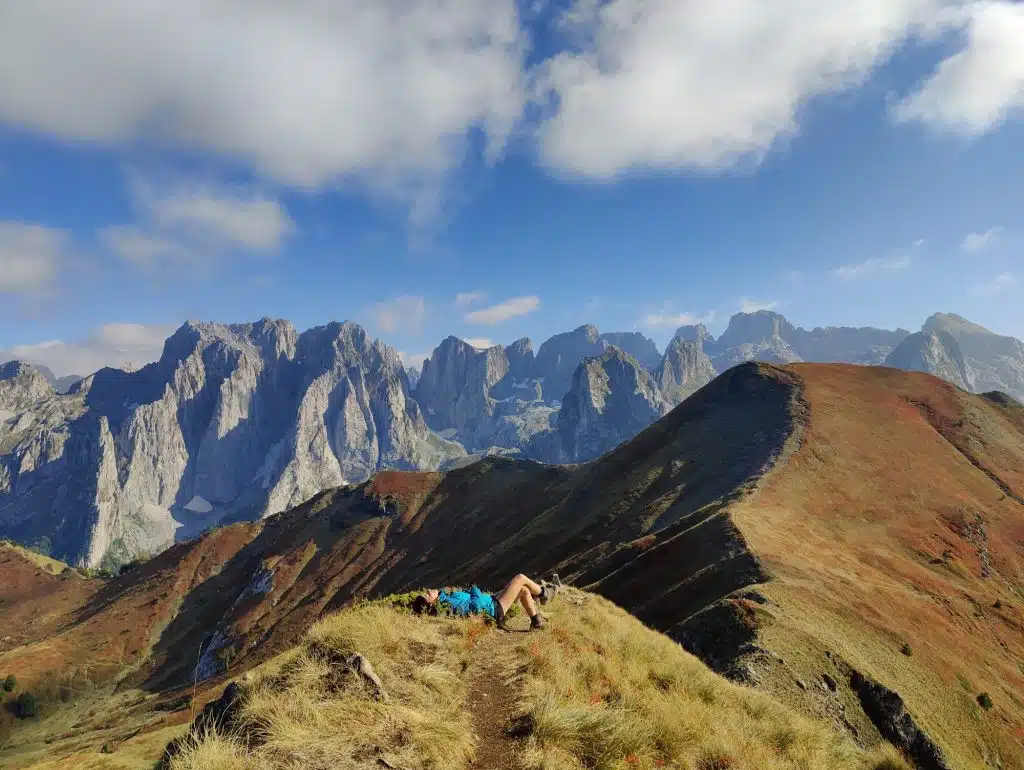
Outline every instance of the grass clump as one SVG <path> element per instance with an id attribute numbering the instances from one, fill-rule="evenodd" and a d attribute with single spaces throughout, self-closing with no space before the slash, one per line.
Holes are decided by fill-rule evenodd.
<path id="1" fill-rule="evenodd" d="M 715 674 L 666 636 L 652 631 L 624 611 L 602 599 L 572 591 L 565 601 L 551 605 L 551 632 L 520 643 L 527 661 L 519 680 L 523 693 L 521 722 L 529 726 L 524 755 L 526 768 L 562 770 L 679 767 L 719 770 L 748 767 L 835 770 L 908 770 L 905 761 L 888 744 L 868 753 L 826 726 L 803 718 L 762 693 L 731 683 Z"/>
<path id="2" fill-rule="evenodd" d="M 172 770 L 263 770 L 271 768 L 345 768 L 377 765 L 377 758 L 385 756 L 397 767 L 449 770 L 468 767 L 476 747 L 469 715 L 463 708 L 466 692 L 464 677 L 465 631 L 471 624 L 428 617 L 415 617 L 383 603 L 367 603 L 323 619 L 309 630 L 303 643 L 291 653 L 248 675 L 243 683 L 244 699 L 236 735 L 209 734 L 188 743 L 171 764 Z M 357 651 L 371 662 L 387 693 L 386 701 L 346 668 L 344 658 Z"/>
<path id="3" fill-rule="evenodd" d="M 977 695 L 977 701 L 983 709 L 988 710 L 992 708 L 994 704 L 990 696 L 987 692 L 983 692 Z"/>
<path id="4" fill-rule="evenodd" d="M 12 692 L 16 688 L 17 684 L 17 680 L 14 674 L 8 674 L 4 680 L 3 679 L 2 688 L 4 692 Z"/>
<path id="5" fill-rule="evenodd" d="M 901 648 L 901 653 L 906 656 L 910 657 L 913 653 L 910 643 L 904 643 Z"/>

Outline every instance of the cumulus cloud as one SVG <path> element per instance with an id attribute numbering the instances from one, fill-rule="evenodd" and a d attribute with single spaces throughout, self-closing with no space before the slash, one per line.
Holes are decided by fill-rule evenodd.
<path id="1" fill-rule="evenodd" d="M 962 250 L 968 253 L 976 253 L 982 251 L 994 243 L 1002 232 L 1003 227 L 994 227 L 982 233 L 971 233 L 966 236 L 961 245 Z"/>
<path id="2" fill-rule="evenodd" d="M 481 130 L 491 157 L 500 152 L 523 106 L 523 40 L 515 0 L 377 0 L 368 4 L 360 0 L 271 2 L 264 0 L 97 0 L 84 4 L 75 0 L 37 0 L 0 4 L 0 120 L 57 137 L 106 144 L 139 143 L 209 151 L 249 163 L 269 178 L 311 189 L 350 179 L 380 192 L 404 196 L 430 186 L 430 181 L 461 161 L 472 131 Z"/>
<path id="3" fill-rule="evenodd" d="M 840 280 L 849 281 L 872 277 L 877 275 L 897 272 L 909 269 L 912 263 L 911 255 L 907 252 L 900 252 L 889 257 L 881 258 L 870 258 L 860 263 L 841 266 L 832 271 L 833 276 Z"/>
<path id="4" fill-rule="evenodd" d="M 770 311 L 778 308 L 780 303 L 777 301 L 763 301 L 753 300 L 743 297 L 740 302 L 740 312 L 745 313 L 754 313 L 760 311 L 766 310 Z"/>
<path id="5" fill-rule="evenodd" d="M 811 98 L 857 85 L 923 25 L 932 21 L 948 0 L 824 0 L 810 4 L 804 0 L 735 0 L 717 3 L 671 0 L 581 0 L 574 5 L 570 25 L 583 42 L 574 51 L 561 53 L 547 63 L 540 83 L 553 100 L 553 116 L 540 130 L 543 157 L 555 168 L 597 178 L 611 178 L 632 168 L 715 169 L 731 166 L 743 158 L 762 156 L 777 140 L 797 132 L 799 111 Z"/>
<path id="6" fill-rule="evenodd" d="M 65 231 L 23 222 L 0 221 L 0 295 L 37 295 L 51 290 L 58 279 L 62 263 L 68 259 L 69 236 Z"/>
<path id="7" fill-rule="evenodd" d="M 464 319 L 467 323 L 491 325 L 531 313 L 539 307 L 540 299 L 536 296 L 524 296 L 515 298 L 466 314 Z"/>
<path id="8" fill-rule="evenodd" d="M 416 333 L 421 330 L 427 315 L 425 300 L 422 296 L 402 296 L 371 306 L 369 311 L 377 328 L 382 332 L 389 333 L 401 330 Z"/>
<path id="9" fill-rule="evenodd" d="M 972 294 L 977 297 L 994 297 L 1017 287 L 1018 283 L 1016 276 L 1010 273 L 1003 273 L 994 277 L 990 280 L 976 285 L 972 288 Z"/>
<path id="10" fill-rule="evenodd" d="M 1010 0 L 978 0 L 966 4 L 953 17 L 966 27 L 966 45 L 940 63 L 936 70 L 917 90 L 893 106 L 893 114 L 899 121 L 921 121 L 949 131 L 971 136 L 983 134 L 1003 122 L 1014 112 L 1024 107 L 1024 4 Z"/>
<path id="11" fill-rule="evenodd" d="M 106 366 L 120 368 L 127 364 L 137 368 L 160 358 L 164 340 L 175 330 L 172 325 L 149 325 L 130 323 L 111 323 L 96 329 L 83 339 L 75 341 L 52 340 L 34 344 L 22 345 L 0 350 L 0 361 L 17 359 L 47 366 L 58 376 L 75 374 L 86 376 Z"/>
<path id="12" fill-rule="evenodd" d="M 484 338 L 463 338 L 463 341 L 472 346 L 478 349 L 487 349 L 493 347 L 495 343 L 493 343 L 490 339 Z"/>
<path id="13" fill-rule="evenodd" d="M 469 292 L 461 292 L 456 295 L 455 304 L 460 307 L 468 306 L 482 301 L 486 296 L 484 292 L 480 291 L 473 291 Z"/>

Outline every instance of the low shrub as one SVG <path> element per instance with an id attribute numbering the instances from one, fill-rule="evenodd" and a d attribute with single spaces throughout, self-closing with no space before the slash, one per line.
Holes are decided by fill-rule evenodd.
<path id="1" fill-rule="evenodd" d="M 38 716 L 39 711 L 36 697 L 31 692 L 22 692 L 15 701 L 15 711 L 18 717 L 25 719 L 33 718 Z"/>
<path id="2" fill-rule="evenodd" d="M 983 692 L 977 695 L 977 701 L 981 707 L 987 710 L 991 709 L 993 706 L 993 702 L 991 698 L 987 692 Z"/>

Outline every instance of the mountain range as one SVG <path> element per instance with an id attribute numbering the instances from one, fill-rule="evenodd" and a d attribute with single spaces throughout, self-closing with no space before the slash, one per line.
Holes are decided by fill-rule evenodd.
<path id="1" fill-rule="evenodd" d="M 105 368 L 57 392 L 52 375 L 17 361 L 0 367 L 0 536 L 29 544 L 76 564 L 113 567 L 219 524 L 258 519 L 303 502 L 324 489 L 365 480 L 382 469 L 443 470 L 468 465 L 484 455 L 514 455 L 544 463 L 571 464 L 592 461 L 642 431 L 725 370 L 749 360 L 783 363 L 810 361 L 880 364 L 933 373 L 964 389 L 1024 396 L 1024 345 L 952 315 L 932 315 L 918 333 L 867 328 L 798 328 L 775 312 L 737 314 L 717 340 L 701 325 L 680 327 L 663 354 L 650 339 L 636 333 L 602 333 L 589 324 L 546 340 L 536 351 L 528 338 L 482 350 L 454 336 L 441 341 L 418 372 L 405 369 L 395 349 L 372 339 L 356 323 L 336 323 L 299 333 L 288 321 L 266 319 L 249 324 L 186 323 L 166 341 L 161 359 L 133 373 Z"/>
<path id="2" fill-rule="evenodd" d="M 275 765 L 232 759 L 233 767 L 277 767 L 316 754 L 364 703 L 348 687 L 342 655 L 331 658 L 323 643 L 370 657 L 399 710 L 408 715 L 407 682 L 424 683 L 436 703 L 442 693 L 469 692 L 466 702 L 480 706 L 490 658 L 508 667 L 517 684 L 532 672 L 567 670 L 559 690 L 545 696 L 548 710 L 516 723 L 517 690 L 496 703 L 509 751 L 527 752 L 569 729 L 550 716 L 561 700 L 600 746 L 613 735 L 603 728 L 613 714 L 632 719 L 630 729 L 646 735 L 643 716 L 683 692 L 710 710 L 665 715 L 665 723 L 697 726 L 634 760 L 618 744 L 594 754 L 570 745 L 575 754 L 554 767 L 691 767 L 863 768 L 865 770 L 1024 768 L 1024 409 L 1005 394 L 973 395 L 928 374 L 849 364 L 742 364 L 729 369 L 638 434 L 592 462 L 554 466 L 516 457 L 490 456 L 445 472 L 377 471 L 369 481 L 326 488 L 301 504 L 259 520 L 223 526 L 127 566 L 114 579 L 0 543 L 0 672 L 17 674 L 19 691 L 40 693 L 43 720 L 21 723 L 0 712 L 0 762 L 16 767 L 151 766 L 206 701 L 223 705 L 256 680 L 260 700 L 244 710 L 260 726 L 288 719 L 288 752 Z M 173 424 L 206 426 L 189 435 L 216 436 L 209 425 L 234 425 L 221 403 L 236 403 L 243 366 L 236 360 L 223 380 L 225 361 L 277 352 L 278 367 L 293 373 L 263 373 L 280 386 L 261 409 L 296 399 L 318 414 L 334 401 L 316 384 L 325 359 L 311 360 L 306 347 L 356 344 L 327 384 L 357 391 L 376 361 L 393 400 L 404 384 L 403 372 L 352 327 L 337 325 L 298 341 L 284 324 L 237 327 L 235 348 L 220 342 L 226 331 L 188 327 L 169 341 L 168 361 L 191 350 L 161 406 L 207 421 L 182 418 Z M 597 597 L 563 596 L 541 609 L 550 617 L 550 631 L 482 637 L 468 620 L 442 628 L 406 613 L 378 614 L 358 602 L 427 587 L 477 584 L 492 591 L 518 571 L 539 577 L 557 572 L 566 584 L 604 598 L 587 625 L 573 622 Z M 654 387 L 618 348 L 577 365 L 570 389 L 621 413 L 608 383 L 623 376 L 639 390 Z M 906 759 L 860 763 L 807 753 L 809 721 L 781 729 L 764 720 L 780 704 L 829 729 L 847 753 L 892 743 Z M 633 636 L 616 635 L 629 614 L 675 641 L 649 661 Z M 371 744 L 316 766 L 421 766 L 397 763 Z M 669 676 L 668 660 L 691 654 L 744 688 L 727 687 L 694 672 Z M 583 443 L 558 448 L 591 448 L 595 416 L 569 396 L 559 414 L 580 415 Z M 432 737 L 447 747 L 452 734 L 472 732 L 487 739 L 479 723 L 456 714 Z M 126 438 L 139 440 L 153 411 L 109 428 L 115 450 Z M 355 604 L 379 620 L 364 626 L 333 613 Z M 334 698 L 345 696 L 347 716 L 316 721 Z M 611 665 L 624 658 L 635 675 L 627 689 Z M 200 405 L 203 375 L 221 397 Z M 259 750 L 269 731 L 259 728 L 242 749 Z M 452 642 L 452 652 L 435 655 L 432 633 Z M 287 684 L 301 673 L 313 689 L 297 693 Z M 263 446 L 275 436 L 239 435 L 238 441 Z M 280 453 L 285 468 L 297 462 L 298 448 Z M 388 704 L 369 702 L 375 725 Z M 213 497 L 212 479 L 191 482 Z M 111 469 L 133 479 L 135 464 Z"/>

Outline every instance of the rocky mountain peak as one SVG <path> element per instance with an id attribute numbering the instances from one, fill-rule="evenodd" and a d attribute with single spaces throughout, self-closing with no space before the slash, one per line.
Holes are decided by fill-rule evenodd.
<path id="1" fill-rule="evenodd" d="M 941 378 L 965 390 L 971 390 L 973 377 L 960 348 L 953 336 L 945 331 L 923 331 L 910 336 L 894 349 L 886 361 L 886 365 L 896 368 L 929 373 Z"/>
<path id="2" fill-rule="evenodd" d="M 505 351 L 509 364 L 510 373 L 515 381 L 522 382 L 532 376 L 535 360 L 535 356 L 532 341 L 528 338 L 522 338 L 505 347 Z"/>
<path id="3" fill-rule="evenodd" d="M 688 340 L 677 336 L 670 343 L 659 366 L 654 372 L 654 378 L 670 405 L 677 405 L 689 395 L 713 380 L 717 374 L 711 359 L 704 351 L 700 337 L 694 340 Z"/>
<path id="4" fill-rule="evenodd" d="M 594 325 L 583 325 L 572 331 L 553 336 L 542 344 L 535 359 L 534 376 L 543 379 L 543 389 L 545 400 L 560 400 L 572 384 L 574 372 L 583 359 L 603 354 L 607 346 Z"/>
<path id="5" fill-rule="evenodd" d="M 785 317 L 773 311 L 761 310 L 751 313 L 738 313 L 731 318 L 728 328 L 718 340 L 718 346 L 728 347 L 745 343 L 757 343 L 769 341 L 775 338 L 787 339 L 796 330 Z"/>
<path id="6" fill-rule="evenodd" d="M 634 436 L 669 411 L 669 405 L 650 373 L 634 358 L 619 348 L 610 345 L 601 355 L 584 359 L 575 370 L 571 387 L 562 401 L 555 429 L 535 436 L 525 451 L 526 455 L 566 463 L 585 462 L 596 458 Z"/>
<path id="7" fill-rule="evenodd" d="M 16 360 L 0 364 L 0 410 L 7 412 L 17 412 L 55 394 L 53 387 L 44 375 L 37 368 L 25 362 Z"/>
<path id="8" fill-rule="evenodd" d="M 649 370 L 655 369 L 660 363 L 662 357 L 654 341 L 639 332 L 621 332 L 619 333 L 604 333 L 599 336 L 608 344 L 619 348 L 635 358 L 643 367 Z"/>
<path id="9" fill-rule="evenodd" d="M 675 332 L 674 339 L 680 339 L 686 341 L 699 343 L 702 347 L 705 343 L 715 343 L 715 337 L 709 333 L 704 323 L 693 325 L 687 325 L 679 327 Z"/>

